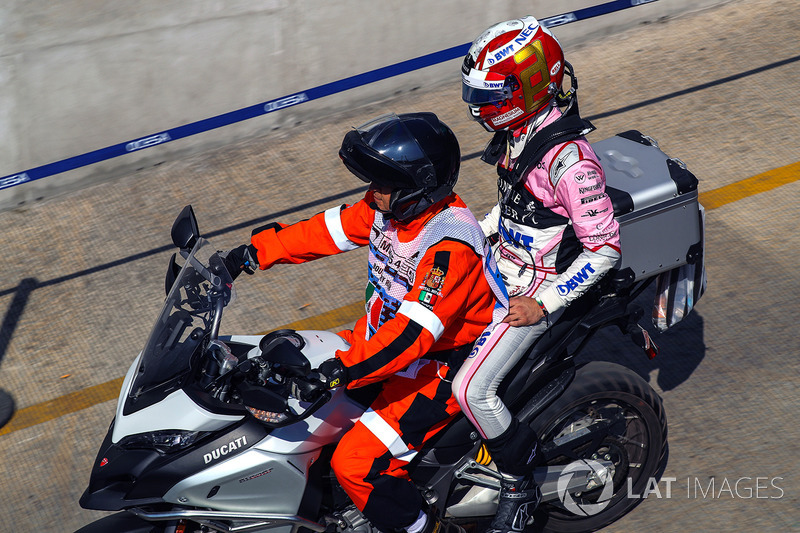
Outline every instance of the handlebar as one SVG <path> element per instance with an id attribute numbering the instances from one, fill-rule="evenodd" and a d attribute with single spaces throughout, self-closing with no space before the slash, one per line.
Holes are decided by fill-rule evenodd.
<path id="1" fill-rule="evenodd" d="M 251 359 L 239 364 L 237 369 L 240 374 L 250 375 L 250 379 L 246 378 L 236 386 L 243 404 L 254 417 L 271 427 L 280 427 L 304 420 L 313 414 L 332 398 L 331 394 L 316 372 L 312 372 L 306 376 L 281 376 L 271 375 L 268 380 L 258 379 L 250 371 L 260 365 Z M 302 402 L 310 405 L 302 406 Z"/>
<path id="2" fill-rule="evenodd" d="M 295 377 L 289 378 L 290 382 L 291 395 L 303 402 L 315 402 L 327 389 L 326 385 L 320 380 L 317 373 L 313 373 L 304 378 L 300 377 Z"/>

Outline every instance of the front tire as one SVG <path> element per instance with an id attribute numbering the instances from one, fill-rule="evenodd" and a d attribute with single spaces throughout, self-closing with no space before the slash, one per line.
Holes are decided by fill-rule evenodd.
<path id="1" fill-rule="evenodd" d="M 628 493 L 641 494 L 652 478 L 658 476 L 667 451 L 667 422 L 661 399 L 645 380 L 629 369 L 613 363 L 592 361 L 578 368 L 574 379 L 562 395 L 532 422 L 531 426 L 538 434 L 549 465 L 568 465 L 580 459 L 606 460 L 614 463 L 613 493 L 596 488 L 583 494 L 561 496 L 562 502 L 542 504 L 536 513 L 534 527 L 535 531 L 552 531 L 576 533 L 594 531 L 610 524 L 623 516 L 642 500 L 628 497 Z M 573 446 L 560 446 L 557 453 L 553 453 L 559 443 L 599 425 L 604 426 L 597 437 Z"/>

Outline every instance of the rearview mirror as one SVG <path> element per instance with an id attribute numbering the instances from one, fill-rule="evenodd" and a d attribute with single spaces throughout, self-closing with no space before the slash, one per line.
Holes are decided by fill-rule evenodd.
<path id="1" fill-rule="evenodd" d="M 171 231 L 171 237 L 174 245 L 181 249 L 186 249 L 190 250 L 193 248 L 200 236 L 196 218 L 191 205 L 187 205 L 183 209 L 173 224 Z"/>

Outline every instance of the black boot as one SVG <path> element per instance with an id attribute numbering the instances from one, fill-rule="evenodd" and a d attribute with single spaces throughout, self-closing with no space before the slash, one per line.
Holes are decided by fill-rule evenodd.
<path id="1" fill-rule="evenodd" d="M 541 493 L 539 488 L 533 480 L 533 476 L 529 475 L 520 480 L 512 482 L 508 481 L 501 482 L 499 501 L 496 513 L 487 533 L 516 533 L 524 530 L 529 519 L 541 500 Z"/>
<path id="2" fill-rule="evenodd" d="M 533 477 L 533 469 L 543 462 L 539 451 L 537 434 L 528 426 L 514 419 L 511 426 L 501 435 L 493 439 L 487 439 L 486 444 L 488 449 L 501 473 L 513 479 L 502 481 L 497 511 L 487 533 L 503 533 L 522 532 L 541 499 L 541 492 Z"/>

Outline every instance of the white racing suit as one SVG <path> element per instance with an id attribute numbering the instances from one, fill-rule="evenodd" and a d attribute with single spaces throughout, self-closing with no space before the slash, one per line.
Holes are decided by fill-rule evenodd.
<path id="1" fill-rule="evenodd" d="M 510 133 L 505 153 L 498 163 L 499 202 L 479 224 L 493 243 L 493 251 L 510 297 L 521 296 L 539 299 L 547 314 L 547 319 L 526 327 L 513 327 L 501 322 L 494 322 L 487 327 L 453 381 L 453 391 L 463 411 L 487 442 L 507 449 L 514 441 L 523 446 L 523 437 L 513 439 L 516 422 L 497 394 L 498 386 L 530 346 L 561 313 L 563 309 L 582 294 L 616 264 L 620 256 L 619 231 L 610 198 L 605 194 L 605 177 L 597 157 L 584 137 L 551 147 L 540 160 L 523 169 L 519 182 L 513 183 L 511 173 L 525 145 L 542 128 L 555 121 L 562 115 L 557 106 L 551 106 L 532 118 L 521 128 Z M 501 465 L 495 455 L 496 462 L 506 473 L 519 474 L 511 464 Z"/>

